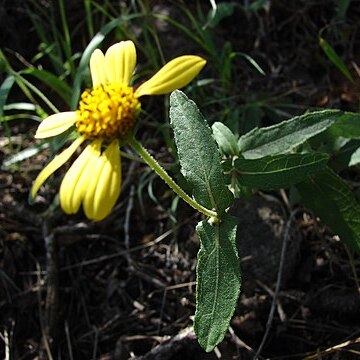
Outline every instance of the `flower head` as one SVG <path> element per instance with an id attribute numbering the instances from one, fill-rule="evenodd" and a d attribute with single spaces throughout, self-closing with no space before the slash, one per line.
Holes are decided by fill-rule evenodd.
<path id="1" fill-rule="evenodd" d="M 35 135 L 36 138 L 46 138 L 58 135 L 73 127 L 77 136 L 71 145 L 51 161 L 38 175 L 31 190 L 32 199 L 49 176 L 69 160 L 83 142 L 87 144 L 81 153 L 71 166 L 63 178 L 60 188 L 60 200 L 61 206 L 66 213 L 73 214 L 77 212 L 82 204 L 86 216 L 90 219 L 98 221 L 106 217 L 114 206 L 120 194 L 121 182 L 121 170 L 120 147 L 135 126 L 137 118 L 141 110 L 140 97 L 146 95 L 159 95 L 169 93 L 188 84 L 200 71 L 206 62 L 202 57 L 187 55 L 178 57 L 170 61 L 157 72 L 152 78 L 135 88 L 130 85 L 131 78 L 136 64 L 136 50 L 133 41 L 122 41 L 110 47 L 105 54 L 97 48 L 90 57 L 90 69 L 93 87 L 84 91 L 81 96 L 77 110 L 54 114 L 43 120 L 40 124 Z"/>

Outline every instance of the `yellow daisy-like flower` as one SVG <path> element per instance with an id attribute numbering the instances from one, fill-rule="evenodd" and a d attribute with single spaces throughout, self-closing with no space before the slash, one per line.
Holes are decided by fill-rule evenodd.
<path id="1" fill-rule="evenodd" d="M 88 143 L 82 152 L 73 163 L 65 175 L 61 183 L 59 196 L 62 209 L 68 214 L 76 214 L 82 204 L 85 213 L 88 218 L 97 221 L 104 219 L 109 213 L 119 197 L 121 185 L 121 170 L 120 147 L 122 141 L 134 127 L 141 108 L 139 97 L 146 95 L 159 95 L 169 93 L 186 85 L 197 75 L 207 62 L 200 57 L 189 55 L 177 57 L 166 64 L 150 79 L 136 88 L 129 85 L 136 63 L 136 50 L 133 41 L 122 41 L 110 47 L 105 54 L 97 48 L 90 57 L 90 69 L 93 87 L 83 92 L 77 110 L 59 113 L 50 116 L 41 122 L 35 135 L 36 138 L 48 138 L 62 133 L 72 127 L 79 135 L 70 146 L 51 161 L 38 175 L 32 187 L 31 194 L 33 199 L 47 178 L 68 161 L 82 143 Z"/>

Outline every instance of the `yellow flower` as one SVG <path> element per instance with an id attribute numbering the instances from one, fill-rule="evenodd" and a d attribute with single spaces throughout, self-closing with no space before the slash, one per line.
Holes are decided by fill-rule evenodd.
<path id="1" fill-rule="evenodd" d="M 139 97 L 146 95 L 159 95 L 169 93 L 188 84 L 200 71 L 204 66 L 206 61 L 200 57 L 189 55 L 177 57 L 166 64 L 150 79 L 136 88 L 131 87 L 130 82 L 136 63 L 136 50 L 133 41 L 122 41 L 110 47 L 104 55 L 101 50 L 96 49 L 90 59 L 90 69 L 93 87 L 83 92 L 77 110 L 54 114 L 43 120 L 38 127 L 35 138 L 48 138 L 62 133 L 72 127 L 78 136 L 70 146 L 52 160 L 38 175 L 32 187 L 31 194 L 33 199 L 47 178 L 69 160 L 81 144 L 88 143 L 82 152 L 69 168 L 62 181 L 59 194 L 62 209 L 68 214 L 76 214 L 82 204 L 85 213 L 88 218 L 97 221 L 101 220 L 107 216 L 115 204 L 120 194 L 121 182 L 121 171 L 120 146 L 122 142 L 133 128 L 141 108 Z"/>

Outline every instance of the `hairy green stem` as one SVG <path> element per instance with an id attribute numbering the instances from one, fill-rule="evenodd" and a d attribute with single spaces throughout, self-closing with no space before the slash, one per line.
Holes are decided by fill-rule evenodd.
<path id="1" fill-rule="evenodd" d="M 186 202 L 195 209 L 200 212 L 216 221 L 217 219 L 217 213 L 214 211 L 206 208 L 201 205 L 188 195 L 183 190 L 168 174 L 161 166 L 148 152 L 134 137 L 130 137 L 127 139 L 128 143 L 144 160 L 168 185 L 178 195 Z"/>

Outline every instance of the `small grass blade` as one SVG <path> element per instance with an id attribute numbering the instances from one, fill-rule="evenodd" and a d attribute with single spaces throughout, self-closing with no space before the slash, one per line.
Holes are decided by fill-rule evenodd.
<path id="1" fill-rule="evenodd" d="M 320 37 L 320 45 L 322 49 L 325 53 L 329 59 L 341 72 L 349 81 L 354 82 L 354 80 L 350 73 L 348 69 L 341 58 L 339 56 L 334 49 L 324 38 Z"/>

